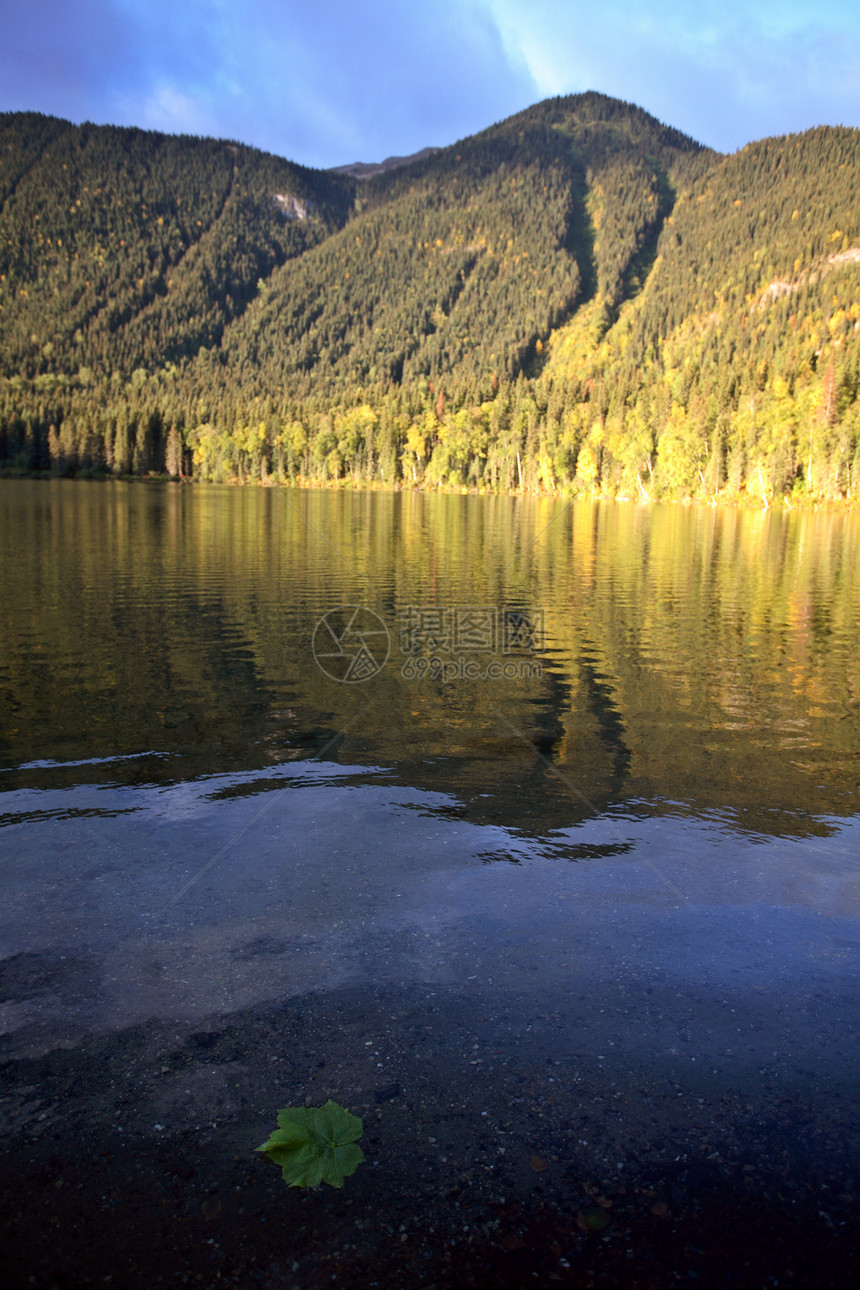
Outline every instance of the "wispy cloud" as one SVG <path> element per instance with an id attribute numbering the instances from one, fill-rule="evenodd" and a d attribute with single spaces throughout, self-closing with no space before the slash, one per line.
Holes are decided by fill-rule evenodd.
<path id="1" fill-rule="evenodd" d="M 404 5 L 401 0 L 320 0 L 312 7 L 302 0 L 30 0 L 27 6 L 2 0 L 3 39 L 0 43 L 0 109 L 37 109 L 68 117 L 238 138 L 309 164 L 330 165 L 454 141 L 547 95 L 594 89 L 639 103 L 658 117 L 715 146 L 728 151 L 754 138 L 829 122 L 860 125 L 860 6 L 841 0 L 822 5 L 811 0 L 735 0 L 691 6 L 687 0 L 604 0 L 429 0 L 421 5 Z"/>
<path id="2" fill-rule="evenodd" d="M 217 113 L 202 96 L 190 94 L 172 83 L 162 82 L 155 86 L 149 94 L 127 102 L 121 115 L 129 119 L 133 115 L 142 127 L 158 130 L 167 133 L 186 133 L 204 135 L 219 133 Z"/>
<path id="3" fill-rule="evenodd" d="M 860 8 L 852 4 L 774 3 L 770 0 L 734 0 L 690 6 L 687 0 L 657 0 L 647 5 L 626 0 L 561 5 L 552 0 L 534 0 L 526 7 L 516 0 L 485 0 L 508 49 L 519 49 L 542 94 L 571 93 L 591 88 L 636 102 L 667 122 L 722 150 L 732 150 L 761 135 L 801 130 L 820 123 L 860 124 Z"/>

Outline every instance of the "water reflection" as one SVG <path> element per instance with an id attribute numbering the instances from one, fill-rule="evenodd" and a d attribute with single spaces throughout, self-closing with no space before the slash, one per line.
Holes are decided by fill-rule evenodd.
<path id="1" fill-rule="evenodd" d="M 69 996 L 36 990 L 2 1014 L 6 1027 L 34 1046 L 57 1024 L 65 1036 L 150 1016 L 196 1018 L 314 989 L 411 981 L 462 986 L 468 978 L 501 989 L 555 992 L 555 1008 L 569 991 L 579 998 L 590 980 L 643 982 L 667 970 L 696 990 L 772 988 L 825 971 L 855 973 L 860 892 L 856 862 L 858 825 L 831 819 L 827 842 L 741 837 L 723 815 L 691 817 L 688 805 L 652 815 L 618 807 L 536 837 L 536 831 L 468 817 L 457 795 L 399 785 L 388 768 L 304 762 L 165 785 L 42 789 L 42 819 L 33 820 L 31 791 L 8 793 L 9 815 L 19 820 L 4 832 L 10 862 L 0 868 L 5 956 L 33 955 L 90 965 Z M 99 798 L 107 799 L 113 813 L 98 812 Z"/>
<path id="2" fill-rule="evenodd" d="M 391 782 L 445 795 L 463 820 L 543 838 L 620 804 L 642 815 L 720 810 L 748 831 L 793 836 L 828 833 L 827 818 L 856 812 L 860 710 L 858 520 L 845 516 L 556 502 L 550 500 L 192 488 L 75 482 L 0 481 L 0 539 L 14 555 L 2 568 L 0 643 L 1 791 L 99 785 L 106 810 L 108 787 L 167 783 L 321 757 L 384 767 Z M 407 674 L 401 627 L 410 609 L 481 607 L 542 618 L 540 648 L 520 652 L 540 665 L 533 673 L 495 678 Z M 354 604 L 371 608 L 385 623 L 393 644 L 388 664 L 362 686 L 339 685 L 315 665 L 310 646 L 315 626 L 330 608 Z"/>

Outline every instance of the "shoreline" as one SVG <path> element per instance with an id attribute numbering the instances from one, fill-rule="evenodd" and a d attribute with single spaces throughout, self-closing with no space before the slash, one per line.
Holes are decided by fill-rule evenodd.
<path id="1" fill-rule="evenodd" d="M 208 480 L 185 476 L 177 477 L 152 473 L 145 475 L 114 475 L 96 472 L 62 476 L 46 471 L 26 472 L 0 468 L 0 480 L 36 480 L 44 482 L 77 482 L 167 484 L 179 486 L 289 489 L 299 491 L 391 493 L 417 494 L 429 496 L 508 497 L 541 501 L 552 500 L 564 502 L 615 502 L 645 507 L 665 505 L 705 507 L 712 509 L 788 513 L 822 512 L 847 515 L 860 514 L 860 500 L 841 497 L 791 497 L 784 495 L 768 499 L 753 495 L 715 495 L 711 497 L 637 497 L 628 494 L 552 492 L 438 486 L 430 488 L 402 481 L 391 484 L 373 480 L 321 480 L 299 477 L 295 479 L 248 479 Z"/>

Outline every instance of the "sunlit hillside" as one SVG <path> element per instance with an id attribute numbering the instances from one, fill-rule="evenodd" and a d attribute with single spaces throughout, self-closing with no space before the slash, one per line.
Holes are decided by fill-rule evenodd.
<path id="1" fill-rule="evenodd" d="M 166 474 L 204 479 L 285 480 L 643 497 L 851 498 L 860 494 L 860 152 L 857 131 L 831 128 L 755 143 L 729 158 L 713 153 L 626 103 L 588 94 L 546 101 L 461 142 L 368 178 L 310 170 L 237 144 L 62 122 L 32 114 L 0 115 L 0 463 L 7 472 Z"/>

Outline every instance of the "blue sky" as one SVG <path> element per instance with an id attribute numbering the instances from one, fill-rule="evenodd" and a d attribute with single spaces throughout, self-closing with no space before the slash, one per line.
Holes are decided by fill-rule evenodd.
<path id="1" fill-rule="evenodd" d="M 650 0 L 571 0 L 166 0 L 0 0 L 0 110 L 34 109 L 68 118 L 234 138 L 316 167 L 372 159 L 452 142 L 547 96 L 593 89 L 637 103 L 664 121 L 723 151 L 732 151 L 753 139 L 829 123 L 860 126 L 860 4 L 855 0 L 721 0 Z"/>

